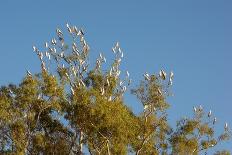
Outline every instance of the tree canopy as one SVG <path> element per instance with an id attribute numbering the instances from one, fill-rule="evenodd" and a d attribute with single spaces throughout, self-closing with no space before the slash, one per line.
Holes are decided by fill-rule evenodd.
<path id="1" fill-rule="evenodd" d="M 6 86 L 1 86 L 0 91 L 0 154 L 61 154 L 65 155 L 74 154 L 88 154 L 97 155 L 104 154 L 113 155 L 134 154 L 138 155 L 153 154 L 180 154 L 180 155 L 204 153 L 223 141 L 230 139 L 231 132 L 226 122 L 224 129 L 218 136 L 215 132 L 216 119 L 211 112 L 206 112 L 201 106 L 193 108 L 193 117 L 178 120 L 175 127 L 171 127 L 168 121 L 168 115 L 167 110 L 170 106 L 167 102 L 167 97 L 172 96 L 171 89 L 174 75 L 172 71 L 168 74 L 163 70 L 152 74 L 144 73 L 144 78 L 139 82 L 135 88 L 130 88 L 132 80 L 128 71 L 120 71 L 120 64 L 123 58 L 123 52 L 118 43 L 118 41 L 112 49 L 115 59 L 111 62 L 107 61 L 108 67 L 103 69 L 102 65 L 107 62 L 102 52 L 96 60 L 96 63 L 90 63 L 89 58 L 90 47 L 84 37 L 85 35 L 83 30 L 67 24 L 67 34 L 57 27 L 56 32 L 56 37 L 45 43 L 45 47 L 41 50 L 34 46 L 33 49 L 41 63 L 41 72 L 33 74 L 28 71 L 20 84 L 10 84 Z M 136 96 L 138 100 L 144 107 L 138 115 L 125 103 L 124 95 L 127 91 Z M 225 150 L 221 150 L 214 153 L 218 155 L 226 155 L 231 153 Z"/>

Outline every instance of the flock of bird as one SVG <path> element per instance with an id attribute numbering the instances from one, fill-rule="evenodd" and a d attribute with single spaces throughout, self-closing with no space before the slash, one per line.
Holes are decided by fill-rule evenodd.
<path id="1" fill-rule="evenodd" d="M 67 22 L 66 27 L 69 33 L 73 37 L 72 50 L 72 54 L 66 54 L 65 44 L 63 36 L 63 32 L 57 27 L 56 32 L 58 39 L 51 39 L 51 44 L 45 41 L 45 48 L 47 49 L 45 52 L 45 56 L 50 62 L 54 58 L 59 68 L 67 70 L 65 74 L 66 78 L 70 80 L 71 88 L 71 94 L 74 95 L 75 93 L 75 87 L 78 87 L 71 79 L 78 79 L 78 86 L 86 87 L 84 80 L 84 73 L 86 73 L 89 65 L 87 62 L 87 56 L 90 49 L 84 38 L 84 33 L 83 29 L 79 29 L 75 26 L 70 26 Z M 121 73 L 119 68 L 121 61 L 124 56 L 123 52 L 119 45 L 119 42 L 117 42 L 113 48 L 112 46 L 112 51 L 115 55 L 115 59 L 113 64 L 109 71 L 109 73 L 106 77 L 106 83 L 109 88 L 110 82 L 108 77 L 114 77 L 116 80 L 119 79 L 119 86 L 116 92 L 122 95 L 126 92 L 128 86 L 131 84 L 132 80 L 128 71 L 126 71 L 126 76 L 125 80 L 121 81 L 119 77 Z M 41 66 L 43 71 L 47 71 L 46 65 L 43 52 L 41 52 L 33 45 L 33 50 L 38 56 L 41 62 Z M 100 71 L 101 69 L 102 63 L 106 63 L 106 59 L 101 52 L 96 61 L 95 71 Z M 160 70 L 158 76 L 163 80 L 167 80 L 167 74 L 164 70 Z M 168 82 L 168 86 L 172 86 L 173 82 L 174 73 L 171 71 L 169 75 Z M 105 85 L 104 82 L 99 91 L 102 96 L 106 93 Z M 150 81 L 151 77 L 147 72 L 143 74 L 145 80 Z M 201 106 L 198 108 L 194 107 L 194 112 L 201 111 L 202 107 Z M 63 61 L 70 66 L 66 68 L 64 62 L 61 68 L 59 63 Z M 144 111 L 148 110 L 151 105 L 144 105 Z M 80 41 L 80 46 L 77 45 L 76 41 L 79 37 Z M 107 101 L 112 101 L 113 96 L 109 96 Z M 32 76 L 31 72 L 27 70 L 27 76 Z M 158 94 L 163 95 L 162 91 L 158 88 Z M 212 114 L 211 109 L 208 114 L 208 117 L 211 117 Z M 226 123 L 224 128 L 228 131 L 228 124 Z M 217 123 L 216 122 L 216 116 L 213 120 L 213 124 Z M 72 60 L 75 57 L 77 61 Z M 60 52 L 57 50 L 60 49 Z"/>
<path id="2" fill-rule="evenodd" d="M 193 109 L 194 113 L 197 114 L 199 112 L 203 112 L 203 107 L 200 105 L 198 108 L 194 106 Z M 229 130 L 228 123 L 226 122 L 224 126 L 224 130 L 227 131 Z M 212 112 L 210 109 L 207 115 L 208 118 L 211 118 L 212 114 Z M 214 117 L 212 122 L 213 124 L 214 126 L 217 121 L 217 119 L 218 118 Z"/>

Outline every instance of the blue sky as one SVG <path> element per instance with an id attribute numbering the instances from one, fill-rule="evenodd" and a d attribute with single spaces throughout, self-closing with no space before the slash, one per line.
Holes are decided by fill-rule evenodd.
<path id="1" fill-rule="evenodd" d="M 64 1 L 58 0 L 41 0 L 37 1 L 27 0 L 21 1 L 5 0 L 0 2 L 0 63 L 1 67 L 0 86 L 11 82 L 15 83 L 19 83 L 22 79 L 27 69 L 34 73 L 38 72 L 40 68 L 38 59 L 32 50 L 32 45 L 36 44 L 39 48 L 43 48 L 44 42 L 55 36 L 55 29 L 58 26 L 64 29 L 66 22 L 85 28 L 86 38 L 89 43 L 92 50 L 90 56 L 94 58 L 102 51 L 109 59 L 112 55 L 111 48 L 116 41 L 119 41 L 124 53 L 125 57 L 121 68 L 129 71 L 136 85 L 142 77 L 142 74 L 146 71 L 150 73 L 158 72 L 161 68 L 168 72 L 173 70 L 175 74 L 173 89 L 174 96 L 168 99 L 171 105 L 169 120 L 174 125 L 176 120 L 182 116 L 192 116 L 192 106 L 202 105 L 207 111 L 211 109 L 219 121 L 217 126 L 217 130 L 223 130 L 223 124 L 227 121 L 232 128 L 232 121 L 231 117 L 232 103 L 231 99 L 232 95 L 232 71 L 230 66 L 232 66 L 232 1 L 228 0 L 177 0 L 173 1 L 155 0 L 140 1 L 124 0 L 110 1 L 105 0 L 93 1 L 87 0 L 83 1 L 71 0 Z M 126 101 L 136 112 L 140 107 L 137 103 L 134 97 L 127 97 Z M 232 142 L 222 144 L 217 149 L 224 148 L 232 151 Z"/>

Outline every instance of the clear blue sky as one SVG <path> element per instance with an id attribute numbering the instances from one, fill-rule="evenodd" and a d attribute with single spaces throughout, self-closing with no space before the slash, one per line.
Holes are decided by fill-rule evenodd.
<path id="1" fill-rule="evenodd" d="M 115 1 L 103 0 L 94 1 L 84 0 L 80 1 L 74 0 L 68 0 L 64 1 L 58 0 L 40 0 L 36 1 L 28 0 L 21 1 L 3 0 L 0 3 L 0 69 L 1 73 L 0 78 L 0 85 L 8 84 L 10 82 L 19 83 L 28 68 L 33 74 L 39 71 L 39 62 L 32 50 L 32 44 L 42 48 L 44 44 L 44 42 L 55 36 L 55 30 L 57 26 L 65 28 L 66 22 L 83 27 L 86 32 L 86 37 L 90 45 L 93 50 L 90 56 L 96 57 L 97 53 L 101 51 L 108 57 L 112 56 L 111 49 L 115 41 L 119 41 L 124 52 L 125 57 L 123 62 L 122 69 L 129 70 L 136 84 L 142 78 L 142 74 L 146 71 L 150 73 L 158 72 L 161 68 L 167 71 L 173 70 L 175 74 L 173 90 L 175 96 L 169 99 L 171 106 L 169 120 L 173 125 L 178 118 L 185 115 L 192 116 L 192 107 L 200 104 L 208 111 L 210 108 L 219 119 L 217 130 L 223 130 L 223 124 L 227 121 L 232 128 L 232 103 L 231 99 L 232 95 L 232 68 L 232 0 L 172 0 L 166 1 L 162 0 L 132 1 L 119 0 Z M 136 111 L 140 108 L 133 97 L 127 97 L 126 100 L 131 107 Z M 218 147 L 217 149 L 224 148 L 232 151 L 232 142 L 230 142 Z"/>

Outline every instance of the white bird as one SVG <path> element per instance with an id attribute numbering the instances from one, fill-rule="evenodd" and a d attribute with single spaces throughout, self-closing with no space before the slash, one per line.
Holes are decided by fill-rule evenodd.
<path id="1" fill-rule="evenodd" d="M 173 82 L 171 78 L 169 78 L 169 80 L 168 85 L 171 86 L 172 86 Z"/>
<path id="2" fill-rule="evenodd" d="M 84 35 L 84 31 L 81 27 L 80 31 L 81 35 Z"/>
<path id="3" fill-rule="evenodd" d="M 55 38 L 54 37 L 51 41 L 52 44 L 55 45 L 57 44 L 55 43 L 57 43 Z"/>
<path id="4" fill-rule="evenodd" d="M 121 58 L 117 58 L 119 59 L 116 59 L 117 64 L 120 64 L 121 60 Z"/>
<path id="5" fill-rule="evenodd" d="M 199 111 L 202 111 L 203 109 L 202 105 L 199 106 Z"/>
<path id="6" fill-rule="evenodd" d="M 121 52 L 121 58 L 123 58 L 124 56 L 123 52 Z M 119 48 L 120 49 L 120 48 Z M 121 50 L 120 50 L 121 51 Z"/>
<path id="7" fill-rule="evenodd" d="M 55 47 L 53 49 L 54 54 L 55 52 L 56 54 L 56 50 L 57 51 Z"/>
<path id="8" fill-rule="evenodd" d="M 159 75 L 164 81 L 166 78 L 166 73 L 162 70 L 160 70 Z"/>
<path id="9" fill-rule="evenodd" d="M 197 112 L 197 108 L 195 107 L 193 107 L 194 112 L 196 113 Z"/>
<path id="10" fill-rule="evenodd" d="M 38 54 L 41 61 L 43 58 L 43 53 L 41 52 L 39 53 Z"/>
<path id="11" fill-rule="evenodd" d="M 66 25 L 67 28 L 69 33 L 72 33 L 72 29 L 70 27 L 68 23 Z"/>
<path id="12" fill-rule="evenodd" d="M 116 53 L 115 48 L 112 48 L 113 53 L 115 54 Z"/>
<path id="13" fill-rule="evenodd" d="M 148 73 L 147 72 L 144 74 L 145 80 L 150 80 L 150 77 Z"/>
<path id="14" fill-rule="evenodd" d="M 123 85 L 123 81 L 120 81 L 119 84 L 121 87 Z"/>
<path id="15" fill-rule="evenodd" d="M 170 78 L 173 79 L 174 75 L 173 71 L 171 71 L 170 74 Z"/>
<path id="16" fill-rule="evenodd" d="M 64 51 L 60 53 L 60 57 L 63 58 L 64 56 Z"/>
<path id="17" fill-rule="evenodd" d="M 172 85 L 173 81 L 174 74 L 171 70 L 170 75 L 168 85 Z"/>
<path id="18" fill-rule="evenodd" d="M 116 73 L 116 77 L 118 77 L 120 75 L 121 71 L 119 69 Z"/>
<path id="19" fill-rule="evenodd" d="M 210 117 L 212 115 L 212 111 L 210 110 L 208 113 L 208 117 Z"/>
<path id="20" fill-rule="evenodd" d="M 215 124 L 217 120 L 216 117 L 215 117 L 213 121 L 213 124 Z"/>
<path id="21" fill-rule="evenodd" d="M 73 30 L 78 36 L 79 34 L 77 33 L 79 33 L 78 29 L 75 25 L 73 28 Z"/>
<path id="22" fill-rule="evenodd" d="M 27 71 L 27 75 L 31 77 L 32 75 L 30 71 L 28 69 Z"/>
<path id="23" fill-rule="evenodd" d="M 129 78 L 129 74 L 130 75 L 128 71 L 126 71 L 126 77 Z"/>
<path id="24" fill-rule="evenodd" d="M 228 129 L 228 123 L 225 123 L 224 128 L 226 132 Z"/>
<path id="25" fill-rule="evenodd" d="M 162 91 L 158 88 L 158 91 L 159 95 L 162 95 Z"/>
<path id="26" fill-rule="evenodd" d="M 62 36 L 63 35 L 62 31 L 58 28 L 57 27 L 56 32 L 58 36 Z"/>
<path id="27" fill-rule="evenodd" d="M 45 42 L 45 47 L 48 48 L 49 46 L 47 42 Z"/>
<path id="28" fill-rule="evenodd" d="M 118 48 L 118 52 L 121 53 L 122 53 L 121 48 L 120 47 L 116 47 Z"/>
<path id="29" fill-rule="evenodd" d="M 38 51 L 36 47 L 34 46 L 32 46 L 34 52 L 37 52 Z"/>
<path id="30" fill-rule="evenodd" d="M 100 53 L 99 56 L 102 61 L 103 58 L 102 53 Z"/>
<path id="31" fill-rule="evenodd" d="M 126 92 L 127 87 L 125 86 L 123 86 L 123 92 Z"/>
<path id="32" fill-rule="evenodd" d="M 45 55 L 47 58 L 48 56 L 48 52 L 46 50 Z"/>

